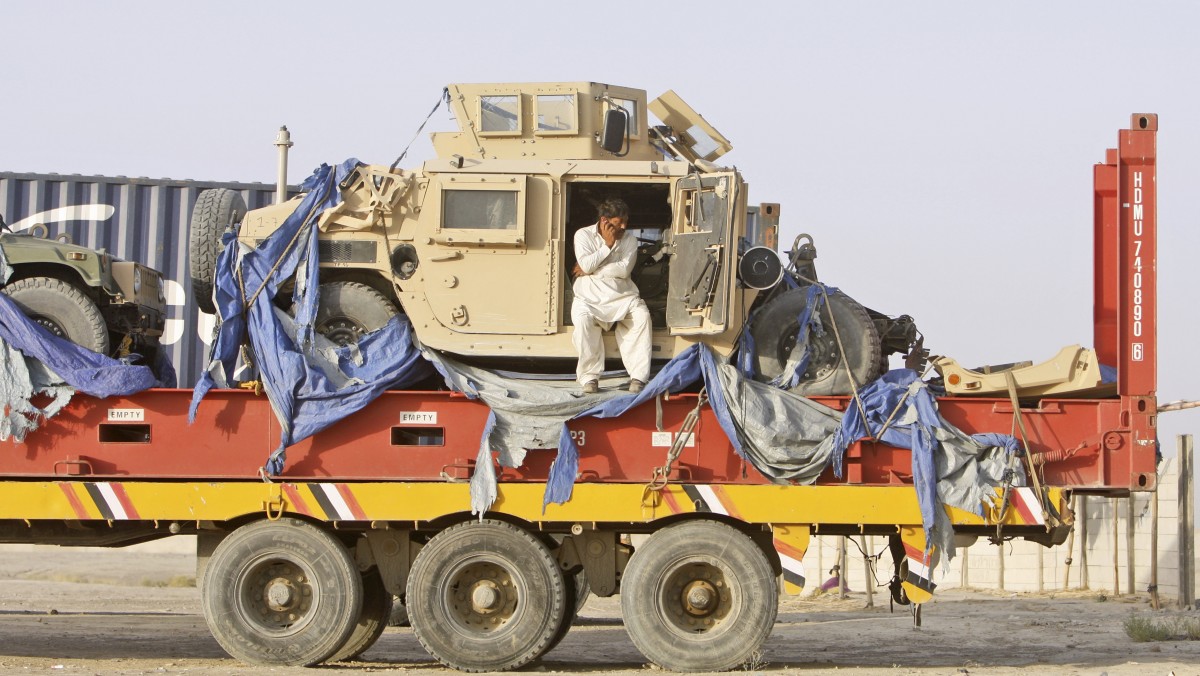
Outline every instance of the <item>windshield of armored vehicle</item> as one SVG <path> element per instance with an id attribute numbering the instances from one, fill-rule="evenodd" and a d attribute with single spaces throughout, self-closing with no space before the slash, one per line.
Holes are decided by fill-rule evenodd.
<path id="1" fill-rule="evenodd" d="M 481 132 L 514 132 L 519 131 L 520 108 L 520 97 L 516 95 L 494 95 L 480 97 Z"/>
<path id="2" fill-rule="evenodd" d="M 471 229 L 512 230 L 517 228 L 518 194 L 512 191 L 474 190 L 446 190 L 444 194 L 444 215 L 442 227 L 448 229 Z"/>
<path id="3" fill-rule="evenodd" d="M 576 97 L 574 93 L 569 94 L 544 94 L 535 96 L 535 112 L 537 119 L 537 127 L 539 132 L 558 132 L 575 131 L 577 123 Z"/>

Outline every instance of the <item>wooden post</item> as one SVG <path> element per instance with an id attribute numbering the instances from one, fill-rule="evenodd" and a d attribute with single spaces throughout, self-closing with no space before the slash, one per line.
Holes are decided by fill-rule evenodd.
<path id="1" fill-rule="evenodd" d="M 874 578 L 871 568 L 871 562 L 869 556 L 870 551 L 867 546 L 867 542 L 864 536 L 860 536 L 859 540 L 864 556 L 863 562 L 864 564 L 864 576 L 866 593 L 867 599 L 865 607 L 870 608 L 874 606 L 873 598 Z"/>
<path id="2" fill-rule="evenodd" d="M 1192 435 L 1179 435 L 1177 439 L 1179 456 L 1178 536 L 1179 540 L 1179 606 L 1186 608 L 1191 607 L 1195 600 L 1194 578 L 1195 579 L 1194 529 L 1192 520 L 1194 512 L 1193 441 Z"/>
<path id="3" fill-rule="evenodd" d="M 1135 498 L 1132 492 L 1126 500 L 1126 563 L 1127 567 L 1126 586 L 1128 592 L 1132 594 L 1136 592 L 1135 564 L 1136 553 L 1134 548 L 1135 542 Z"/>
<path id="4" fill-rule="evenodd" d="M 1158 536 L 1159 502 L 1157 489 L 1151 496 L 1151 503 L 1152 513 L 1150 539 L 1150 581 L 1149 590 L 1151 597 L 1151 605 L 1154 610 L 1160 610 L 1161 606 L 1158 591 L 1158 566 L 1157 562 L 1158 548 Z"/>
<path id="5" fill-rule="evenodd" d="M 1005 567 L 1004 546 L 1004 542 L 1000 542 L 998 546 L 999 553 L 998 578 L 998 586 L 1001 591 L 1005 591 Z"/>
<path id="6" fill-rule="evenodd" d="M 1088 536 L 1088 497 L 1085 495 L 1081 495 L 1080 500 L 1082 518 L 1081 523 L 1080 538 L 1081 542 L 1080 547 L 1080 566 L 1079 589 L 1089 589 L 1090 582 L 1089 578 L 1088 557 L 1088 549 L 1089 545 Z"/>
<path id="7" fill-rule="evenodd" d="M 1073 553 L 1075 534 L 1074 524 L 1069 535 L 1066 550 L 1066 557 L 1064 563 L 1064 575 L 1061 589 L 1065 591 L 1069 588 L 1069 576 Z M 1068 508 L 1075 517 L 1078 522 L 1078 513 L 1074 512 L 1075 502 L 1074 495 L 1069 499 Z"/>
<path id="8" fill-rule="evenodd" d="M 839 540 L 838 560 L 839 564 L 838 576 L 839 594 L 839 599 L 846 599 L 848 586 L 847 579 L 847 559 L 846 536 L 841 536 Z"/>
<path id="9" fill-rule="evenodd" d="M 1113 550 L 1112 554 L 1113 572 L 1113 597 L 1121 595 L 1120 587 L 1119 566 L 1119 525 L 1120 521 L 1117 515 L 1117 497 L 1110 500 L 1111 513 L 1113 526 L 1113 537 L 1112 542 Z"/>
<path id="10" fill-rule="evenodd" d="M 1038 545 L 1037 552 L 1037 563 L 1038 567 L 1037 582 L 1037 590 L 1039 593 L 1044 592 L 1044 547 Z"/>
<path id="11" fill-rule="evenodd" d="M 963 588 L 969 588 L 970 584 L 969 571 L 969 552 L 972 550 L 968 547 L 963 549 L 962 554 L 962 560 L 960 573 L 961 577 L 960 586 Z"/>

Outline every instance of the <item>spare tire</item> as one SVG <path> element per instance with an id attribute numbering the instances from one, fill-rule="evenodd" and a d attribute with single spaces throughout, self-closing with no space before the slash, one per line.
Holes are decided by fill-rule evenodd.
<path id="1" fill-rule="evenodd" d="M 389 299 L 377 290 L 365 284 L 347 281 L 320 283 L 319 302 L 314 327 L 317 332 L 341 346 L 357 343 L 361 336 L 384 327 L 399 311 Z"/>
<path id="2" fill-rule="evenodd" d="M 247 211 L 246 203 L 238 192 L 227 189 L 210 189 L 200 193 L 192 211 L 189 235 L 189 270 L 193 295 L 202 311 L 211 314 L 216 312 L 213 300 L 213 286 L 217 259 L 220 253 L 222 235 L 234 225 L 241 222 Z"/>
<path id="3" fill-rule="evenodd" d="M 876 329 L 864 307 L 838 290 L 827 294 L 827 303 L 819 310 L 824 334 L 813 333 L 810 337 L 810 363 L 792 391 L 804 395 L 851 395 L 853 388 L 846 369 L 853 375 L 854 385 L 860 388 L 881 374 L 881 343 Z M 756 379 L 767 382 L 782 374 L 797 337 L 800 315 L 807 303 L 807 288 L 789 290 L 772 299 L 755 313 L 750 330 L 754 343 L 754 360 L 756 368 Z M 834 331 L 834 321 L 847 355 L 844 361 Z"/>
<path id="4" fill-rule="evenodd" d="M 28 317 L 51 333 L 95 352 L 107 355 L 110 348 L 110 337 L 105 321 L 96 303 L 78 287 L 60 279 L 45 277 L 32 277 L 18 280 L 2 289 L 20 308 Z"/>

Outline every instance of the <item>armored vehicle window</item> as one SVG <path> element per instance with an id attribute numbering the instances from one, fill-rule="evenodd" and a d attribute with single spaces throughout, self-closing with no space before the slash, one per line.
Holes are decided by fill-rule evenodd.
<path id="1" fill-rule="evenodd" d="M 619 108 L 624 109 L 627 113 L 628 124 L 627 130 L 630 137 L 637 137 L 639 133 L 637 111 L 637 101 L 610 97 L 605 99 L 606 106 L 605 111 L 612 108 Z"/>
<path id="2" fill-rule="evenodd" d="M 482 133 L 503 134 L 520 133 L 520 97 L 516 95 L 493 95 L 480 97 L 480 116 Z"/>
<path id="3" fill-rule="evenodd" d="M 535 96 L 535 113 L 537 121 L 537 130 L 539 134 L 561 132 L 574 133 L 577 128 L 577 110 L 575 94 L 544 94 Z"/>
<path id="4" fill-rule="evenodd" d="M 497 191 L 489 190 L 444 190 L 443 229 L 466 229 L 517 230 L 518 193 L 510 190 Z"/>

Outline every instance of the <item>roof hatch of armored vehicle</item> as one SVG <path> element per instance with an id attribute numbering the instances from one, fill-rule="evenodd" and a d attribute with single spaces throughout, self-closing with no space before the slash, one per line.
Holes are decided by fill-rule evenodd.
<path id="1" fill-rule="evenodd" d="M 680 152 L 684 159 L 694 163 L 698 160 L 712 162 L 731 151 L 732 147 L 730 141 L 711 125 L 672 90 L 668 91 L 650 103 L 649 108 L 658 118 L 674 132 L 679 143 L 672 145 L 672 149 Z"/>

